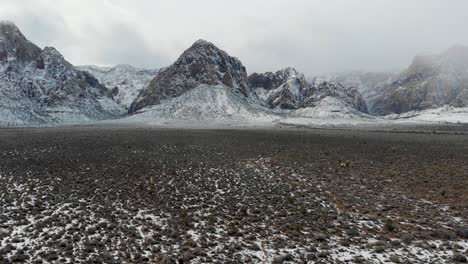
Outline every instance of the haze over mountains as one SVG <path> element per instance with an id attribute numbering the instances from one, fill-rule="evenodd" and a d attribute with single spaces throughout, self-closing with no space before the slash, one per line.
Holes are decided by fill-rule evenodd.
<path id="1" fill-rule="evenodd" d="M 138 69 L 128 65 L 119 65 L 115 67 L 73 66 L 54 48 L 48 47 L 41 49 L 26 39 L 12 22 L 0 22 L 0 126 L 23 125 L 27 126 L 75 123 L 94 120 L 114 119 L 128 115 L 139 116 L 149 119 L 243 119 L 260 118 L 273 120 L 277 115 L 283 118 L 293 117 L 298 115 L 312 117 L 335 117 L 337 113 L 341 113 L 340 117 L 372 118 L 367 114 L 376 115 L 398 114 L 444 106 L 463 107 L 468 106 L 468 47 L 456 46 L 439 55 L 416 57 L 408 69 L 399 74 L 389 73 L 366 73 L 356 72 L 332 75 L 326 78 L 315 78 L 311 81 L 291 67 L 272 72 L 250 74 L 241 61 L 207 41 L 199 39 L 190 47 L 170 66 L 160 70 Z"/>

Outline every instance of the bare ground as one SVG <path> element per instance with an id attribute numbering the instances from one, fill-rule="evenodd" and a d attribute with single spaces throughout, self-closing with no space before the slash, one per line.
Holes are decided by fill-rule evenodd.
<path id="1" fill-rule="evenodd" d="M 272 130 L 200 130 L 108 128 L 64 128 L 60 129 L 0 129 L 0 263 L 173 263 L 442 263 L 463 262 L 468 254 L 468 138 L 464 131 L 437 133 L 427 128 L 410 131 L 351 131 L 296 129 Z"/>

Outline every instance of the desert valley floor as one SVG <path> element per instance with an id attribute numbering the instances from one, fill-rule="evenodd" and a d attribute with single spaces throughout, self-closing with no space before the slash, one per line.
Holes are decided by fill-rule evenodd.
<path id="1" fill-rule="evenodd" d="M 465 128 L 418 128 L 402 131 L 361 131 L 306 129 L 253 129 L 225 130 L 83 127 L 33 129 L 0 129 L 0 263 L 319 263 L 443 263 L 462 262 L 468 254 L 468 138 Z"/>

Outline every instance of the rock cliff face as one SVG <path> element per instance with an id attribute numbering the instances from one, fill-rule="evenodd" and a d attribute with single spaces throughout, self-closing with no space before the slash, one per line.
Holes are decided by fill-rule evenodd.
<path id="1" fill-rule="evenodd" d="M 450 105 L 458 107 L 468 106 L 468 47 L 460 46 L 454 46 L 443 53 L 438 55 L 424 56 L 416 56 L 409 68 L 391 82 L 380 89 L 382 92 L 372 105 L 371 112 L 380 115 L 384 115 L 394 113 L 398 114 L 414 110 L 422 110 L 430 108 L 436 108 L 445 105 Z"/>
<path id="2" fill-rule="evenodd" d="M 147 88 L 143 89 L 137 98 L 130 107 L 129 113 L 133 113 L 144 107 L 159 104 L 161 100 L 179 96 L 192 89 L 203 84 L 214 86 L 220 84 L 230 88 L 234 92 L 247 98 L 250 94 L 250 90 L 248 85 L 246 69 L 238 59 L 230 56 L 224 51 L 218 48 L 213 44 L 203 40 L 199 40 L 183 53 L 174 64 L 160 71 L 158 75 L 153 79 Z"/>
<path id="3" fill-rule="evenodd" d="M 97 81 L 92 75 L 78 70 L 63 58 L 59 52 L 51 47 L 47 47 L 43 50 L 27 40 L 16 26 L 10 22 L 0 22 L 0 113 L 2 125 L 34 125 L 47 123 L 68 122 L 78 122 L 88 120 L 94 120 L 115 117 L 122 113 L 122 109 L 114 103 L 108 89 Z"/>
<path id="4" fill-rule="evenodd" d="M 285 68 L 287 69 L 280 70 L 275 73 L 268 72 L 261 74 L 255 73 L 249 76 L 249 83 L 253 90 L 260 100 L 265 101 L 270 108 L 292 109 L 296 109 L 301 107 L 303 96 L 303 92 L 307 90 L 311 85 L 306 80 L 304 75 L 299 73 L 294 68 Z"/>

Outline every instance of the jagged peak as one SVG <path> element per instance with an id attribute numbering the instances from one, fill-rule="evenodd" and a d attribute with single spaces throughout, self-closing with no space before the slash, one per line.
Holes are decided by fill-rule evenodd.
<path id="1" fill-rule="evenodd" d="M 279 71 L 282 71 L 288 73 L 297 74 L 298 72 L 295 68 L 291 67 L 287 67 Z"/>
<path id="2" fill-rule="evenodd" d="M 229 54 L 212 43 L 208 41 L 201 39 L 200 39 L 195 42 L 183 53 L 179 59 L 183 59 L 186 57 L 203 57 L 222 56 L 227 57 L 230 55 Z"/>
<path id="3" fill-rule="evenodd" d="M 43 54 L 47 54 L 47 55 L 63 57 L 61 53 L 56 49 L 54 47 L 50 47 L 48 46 L 43 49 Z"/>
<path id="4" fill-rule="evenodd" d="M 21 33 L 20 29 L 14 23 L 10 21 L 0 21 L 0 41 L 2 38 L 3 37 L 1 36 L 6 37 L 7 41 L 9 39 L 16 39 L 20 38 L 21 39 L 26 40 L 25 36 Z"/>
<path id="5" fill-rule="evenodd" d="M 276 75 L 279 75 L 283 76 L 284 79 L 299 78 L 305 77 L 304 76 L 303 74 L 298 72 L 295 68 L 291 67 L 286 67 L 288 68 L 285 68 L 276 72 Z"/>

